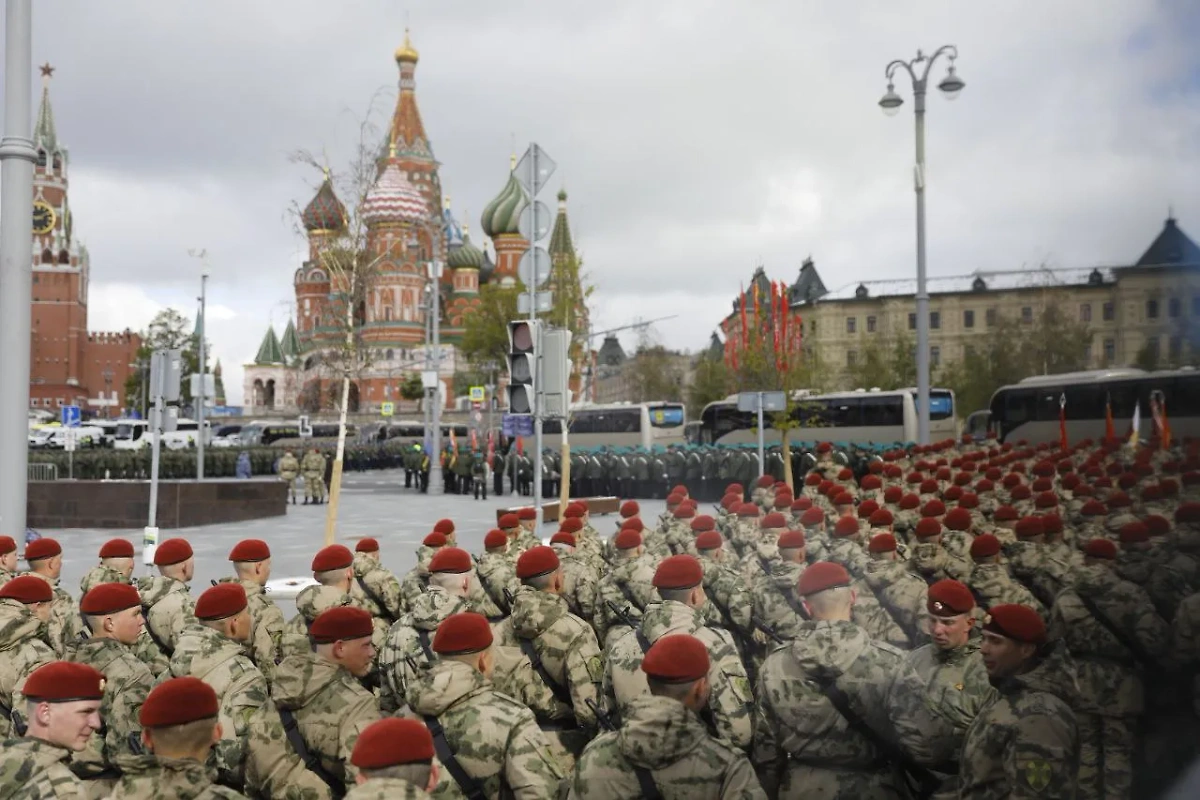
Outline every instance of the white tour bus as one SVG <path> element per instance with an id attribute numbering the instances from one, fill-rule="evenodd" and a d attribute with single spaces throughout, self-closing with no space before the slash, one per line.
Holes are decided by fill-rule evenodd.
<path id="1" fill-rule="evenodd" d="M 119 421 L 114 441 L 114 449 L 136 450 L 152 446 L 148 420 L 127 419 Z M 177 450 L 194 446 L 199 428 L 197 421 L 187 418 L 178 418 L 175 431 L 164 433 L 162 437 L 162 446 L 168 449 Z M 208 420 L 204 420 L 205 444 L 211 444 L 211 426 Z"/>
<path id="2" fill-rule="evenodd" d="M 673 402 L 649 402 L 577 406 L 570 411 L 569 439 L 572 447 L 624 446 L 649 448 L 655 445 L 681 445 L 685 443 L 686 408 L 684 404 Z M 561 444 L 562 425 L 560 420 L 546 420 L 543 425 L 546 446 L 557 447 Z"/>

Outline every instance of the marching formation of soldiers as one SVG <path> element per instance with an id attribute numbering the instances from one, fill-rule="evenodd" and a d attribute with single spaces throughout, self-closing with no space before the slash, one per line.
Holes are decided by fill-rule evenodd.
<path id="1" fill-rule="evenodd" d="M 531 507 L 502 515 L 476 555 L 457 547 L 454 521 L 441 519 L 425 537 L 412 570 L 397 575 L 386 567 L 376 538 L 321 548 L 310 563 L 315 584 L 300 592 L 290 621 L 263 590 L 272 573 L 269 543 L 244 539 L 229 552 L 230 576 L 191 598 L 194 553 L 185 538 L 166 539 L 154 552 L 155 575 L 133 578 L 134 548 L 120 538 L 105 544 L 76 597 L 59 586 L 63 548 L 46 537 L 25 546 L 28 573 L 18 574 L 17 544 L 0 536 L 0 798 L 178 798 L 651 798 L 1084 798 L 1154 797 L 1185 769 L 1200 748 L 1200 444 L 1138 449 L 1085 442 L 1072 449 L 949 442 L 887 453 L 860 474 L 833 461 L 827 444 L 795 490 L 770 476 L 729 485 L 709 513 L 681 483 L 670 490 L 664 515 L 643 521 L 637 501 L 622 503 L 619 523 L 601 532 L 582 501 L 566 506 L 548 546 L 541 543 Z"/>

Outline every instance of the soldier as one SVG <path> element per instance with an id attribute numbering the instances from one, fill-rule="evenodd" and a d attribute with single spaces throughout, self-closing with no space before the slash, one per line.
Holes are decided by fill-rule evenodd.
<path id="1" fill-rule="evenodd" d="M 424 591 L 428 582 L 428 562 L 439 549 L 446 547 L 449 543 L 448 535 L 436 528 L 443 527 L 440 520 L 434 530 L 425 536 L 417 553 L 417 563 L 400 580 L 401 606 L 406 609 L 411 608 Z"/>
<path id="2" fill-rule="evenodd" d="M 282 657 L 281 646 L 285 622 L 283 613 L 265 593 L 265 587 L 271 576 L 271 552 L 266 542 L 258 539 L 246 539 L 236 544 L 228 554 L 233 566 L 237 582 L 246 594 L 252 625 L 250 641 L 252 659 L 269 684 L 272 680 L 276 664 Z"/>
<path id="3" fill-rule="evenodd" d="M 606 689 L 623 715 L 630 701 L 649 692 L 645 676 L 638 668 L 648 647 L 668 634 L 685 633 L 696 637 L 705 643 L 712 655 L 712 666 L 708 673 L 712 694 L 709 706 L 716 735 L 744 751 L 750 746 L 752 730 L 751 711 L 753 699 L 748 679 L 731 634 L 718 628 L 706 627 L 700 610 L 704 603 L 703 570 L 695 557 L 685 554 L 664 559 L 655 571 L 653 582 L 663 603 L 648 606 L 637 630 L 628 630 L 609 648 L 606 671 Z"/>
<path id="4" fill-rule="evenodd" d="M 381 563 L 379 541 L 372 537 L 366 537 L 356 542 L 353 566 L 355 579 L 365 598 L 368 611 L 374 616 L 384 619 L 389 624 L 399 619 L 403 614 L 401 590 L 399 581 L 393 572 Z"/>
<path id="5" fill-rule="evenodd" d="M 405 476 L 405 488 L 412 488 L 413 484 L 413 479 L 417 476 L 419 469 L 419 447 L 415 445 L 411 448 L 404 449 L 403 458 L 403 464 Z"/>
<path id="6" fill-rule="evenodd" d="M 280 479 L 288 485 L 288 497 L 293 505 L 296 501 L 295 482 L 301 468 L 300 462 L 296 458 L 291 451 L 286 451 L 279 461 L 278 467 Z M 306 478 L 306 490 L 307 488 L 307 476 Z M 307 496 L 305 502 L 307 505 Z"/>
<path id="7" fill-rule="evenodd" d="M 19 556 L 16 543 L 11 536 L 0 536 L 0 586 L 16 576 Z"/>
<path id="8" fill-rule="evenodd" d="M 0 739 L 12 734 L 11 721 L 15 711 L 21 713 L 22 699 L 19 690 L 26 679 L 35 669 L 55 659 L 55 654 L 39 635 L 50 617 L 53 592 L 48 582 L 34 576 L 28 575 L 10 579 L 0 589 Z"/>
<path id="9" fill-rule="evenodd" d="M 238 791 L 213 783 L 206 763 L 211 749 L 220 741 L 219 702 L 214 690 L 198 678 L 184 677 L 167 680 L 153 689 L 140 709 L 139 720 L 142 727 L 142 742 L 147 753 L 122 761 L 123 775 L 111 797 L 115 800 L 151 798 L 187 798 L 191 800 L 216 800 L 244 798 Z"/>
<path id="10" fill-rule="evenodd" d="M 963 800 L 1007 800 L 1014 797 L 1074 798 L 1079 749 L 1079 739 L 1073 706 L 1077 701 L 1074 669 L 1063 643 L 1047 640 L 1045 623 L 1036 612 L 1025 606 L 1009 604 L 992 607 L 984 622 L 980 651 L 990 679 L 999 696 L 980 711 L 968 730 L 960 753 L 959 796 Z"/>
<path id="11" fill-rule="evenodd" d="M 615 558 L 611 571 L 600 580 L 597 589 L 597 613 L 592 622 L 598 638 L 606 651 L 615 637 L 620 634 L 626 618 L 633 624 L 637 624 L 646 606 L 651 602 L 654 595 L 653 583 L 654 567 L 643 558 L 642 535 L 636 530 L 625 528 L 614 538 Z"/>
<path id="12" fill-rule="evenodd" d="M 625 797 L 674 797 L 755 800 L 767 798 L 743 752 L 723 740 L 712 737 L 699 716 L 709 701 L 711 664 L 705 643 L 689 634 L 664 635 L 648 649 L 639 666 L 648 682 L 648 694 L 633 699 L 625 710 L 620 731 L 604 733 L 588 745 L 576 766 L 568 797 L 577 800 Z"/>
<path id="13" fill-rule="evenodd" d="M 80 637 L 84 632 L 78 606 L 74 598 L 58 585 L 63 565 L 61 546 L 55 539 L 44 537 L 27 544 L 24 556 L 30 568 L 30 573 L 45 581 L 51 586 L 54 597 L 51 606 L 50 618 L 46 625 L 46 641 L 57 656 L 61 657 L 67 642 Z"/>
<path id="14" fill-rule="evenodd" d="M 1168 623 L 1159 616 L 1144 589 L 1116 575 L 1116 547 L 1110 539 L 1093 539 L 1084 546 L 1085 566 L 1075 570 L 1073 585 L 1058 595 L 1050 615 L 1050 637 L 1062 640 L 1076 662 L 1080 700 L 1072 706 L 1077 716 L 1080 751 L 1078 782 L 1079 797 L 1088 799 L 1130 797 L 1132 788 L 1132 761 L 1140 717 L 1145 709 L 1143 678 L 1145 671 L 1163 667 L 1172 636 Z"/>
<path id="15" fill-rule="evenodd" d="M 294 725 L 305 748 L 330 775 L 343 781 L 348 788 L 356 782 L 357 770 L 350 762 L 349 758 L 359 734 L 370 724 L 380 718 L 378 700 L 358 681 L 370 673 L 376 650 L 372 642 L 372 619 L 366 611 L 352 607 L 336 607 L 324 612 L 314 620 L 309 631 L 313 652 L 287 657 L 279 666 L 272 696 L 284 719 L 285 729 Z"/>
<path id="16" fill-rule="evenodd" d="M 130 583 L 134 567 L 134 549 L 132 543 L 124 539 L 111 539 L 100 548 L 99 555 L 100 562 L 86 573 L 81 582 L 81 597 L 96 586 L 104 583 Z"/>
<path id="17" fill-rule="evenodd" d="M 473 496 L 476 501 L 482 498 L 486 502 L 488 489 L 486 478 L 487 469 L 486 456 L 480 448 L 472 448 L 470 464 Z"/>
<path id="18" fill-rule="evenodd" d="M 916 542 L 913 546 L 909 563 L 911 571 L 930 584 L 943 579 L 950 579 L 962 581 L 969 579 L 972 567 L 965 558 L 952 552 L 942 544 L 944 530 L 941 522 L 935 517 L 925 516 L 917 522 L 914 531 Z"/>
<path id="19" fill-rule="evenodd" d="M 418 678 L 409 689 L 410 706 L 426 723 L 438 748 L 451 755 L 442 762 L 459 790 L 456 796 L 496 798 L 511 796 L 520 800 L 541 800 L 558 796 L 565 772 L 530 709 L 494 689 L 489 679 L 494 666 L 493 635 L 486 618 L 469 612 L 452 615 L 439 625 L 431 647 L 439 657 L 428 673 Z"/>
<path id="20" fill-rule="evenodd" d="M 587 561 L 577 554 L 575 533 L 564 530 L 560 530 L 551 537 L 551 545 L 558 555 L 563 571 L 563 584 L 562 595 L 567 602 L 570 612 L 583 620 L 590 620 L 594 617 L 598 577 L 596 569 Z"/>
<path id="21" fill-rule="evenodd" d="M 83 751 L 93 733 L 101 728 L 100 709 L 105 681 L 104 676 L 93 668 L 84 664 L 57 661 L 46 663 L 31 673 L 25 683 L 25 729 L 18 738 L 8 738 L 0 748 L 0 796 L 17 800 L 44 800 L 85 798 L 87 794 L 85 784 L 74 775 L 68 765 L 72 754 Z"/>
<path id="22" fill-rule="evenodd" d="M 189 584 L 194 574 L 194 556 L 190 544 L 184 538 L 173 538 L 165 541 L 156 548 L 153 560 L 161 575 L 142 577 L 138 583 L 145 619 L 145 627 L 151 638 L 164 655 L 169 658 L 174 649 L 177 638 L 193 616 L 193 604 L 189 592 Z"/>
<path id="23" fill-rule="evenodd" d="M 253 618 L 245 589 L 238 583 L 222 583 L 206 590 L 197 601 L 195 611 L 196 621 L 181 634 L 171 661 L 170 676 L 199 678 L 218 694 L 220 733 L 214 749 L 214 761 L 222 783 L 244 789 L 256 796 L 310 800 L 329 797 L 331 789 L 318 776 L 306 770 L 300 759 L 288 746 L 279 715 L 269 697 L 268 685 L 262 674 L 244 654 L 244 647 L 252 638 Z"/>
<path id="24" fill-rule="evenodd" d="M 898 544 L 894 535 L 887 531 L 873 536 L 868 543 L 868 549 L 871 559 L 866 565 L 865 580 L 882 606 L 908 638 L 910 642 L 919 642 L 927 638 L 925 621 L 928 584 L 908 570 L 906 564 L 898 557 Z"/>
<path id="25" fill-rule="evenodd" d="M 989 683 L 987 671 L 978 650 L 978 636 L 972 636 L 975 619 L 972 613 L 976 606 L 970 590 L 963 583 L 943 579 L 929 587 L 926 605 L 928 613 L 928 630 L 932 641 L 907 654 L 906 663 L 925 681 L 926 692 L 936 711 L 954 727 L 954 751 L 956 755 L 968 728 L 981 709 L 995 699 L 995 692 Z M 933 798 L 957 798 L 957 765 L 947 764 L 940 789 Z"/>
<path id="26" fill-rule="evenodd" d="M 305 505 L 310 503 L 319 504 L 324 503 L 325 493 L 325 473 L 326 461 L 317 448 L 311 448 L 305 455 L 301 462 L 300 467 L 304 478 L 305 488 Z"/>
<path id="27" fill-rule="evenodd" d="M 435 751 L 431 734 L 424 724 L 416 720 L 392 717 L 383 719 L 368 726 L 359 737 L 351 755 L 351 763 L 359 769 L 356 786 L 346 796 L 346 800 L 425 800 L 439 783 L 439 771 L 434 764 Z"/>
<path id="28" fill-rule="evenodd" d="M 950 754 L 950 727 L 930 711 L 921 678 L 904 663 L 902 650 L 873 640 L 850 617 L 855 598 L 849 573 L 841 565 L 821 561 L 806 568 L 797 587 L 812 623 L 801 630 L 796 640 L 770 654 L 759 674 L 753 760 L 768 796 L 789 798 L 815 796 L 840 799 L 898 796 L 895 770 L 913 771 L 914 764 L 929 765 L 943 762 Z"/>
<path id="29" fill-rule="evenodd" d="M 1026 605 L 1041 615 L 1045 614 L 1045 607 L 1024 585 L 1013 579 L 1005 565 L 1000 562 L 1002 546 L 1000 541 L 994 534 L 980 534 L 971 544 L 969 553 L 974 564 L 974 568 L 967 582 L 980 607 L 985 610 L 995 605 L 1014 604 Z"/>
<path id="30" fill-rule="evenodd" d="M 347 597 L 350 605 L 369 611 L 366 598 L 354 579 L 353 562 L 354 557 L 350 550 L 343 545 L 335 544 L 321 549 L 314 557 L 311 566 L 313 570 L 313 578 L 323 587 L 333 589 Z M 389 626 L 383 619 L 372 617 L 374 630 L 373 643 L 377 650 L 381 648 Z M 439 534 L 444 541 L 444 535 Z M 297 605 L 299 611 L 299 596 Z"/>
<path id="31" fill-rule="evenodd" d="M 87 748 L 72 758 L 75 774 L 89 781 L 92 797 L 113 788 L 118 774 L 117 759 L 136 754 L 130 743 L 130 735 L 139 733 L 138 711 L 154 684 L 155 676 L 133 651 L 143 627 L 140 595 L 136 588 L 126 583 L 98 584 L 83 597 L 80 606 L 91 631 L 90 639 L 68 643 L 65 660 L 85 664 L 101 672 L 105 677 L 104 695 L 100 710 L 104 726 L 91 739 Z"/>
<path id="32" fill-rule="evenodd" d="M 696 537 L 695 544 L 704 573 L 704 586 L 706 599 L 713 603 L 721 616 L 725 628 L 745 639 L 753 634 L 753 600 L 737 570 L 729 566 L 726 560 L 725 542 L 719 531 L 705 531 Z"/>
<path id="33" fill-rule="evenodd" d="M 750 586 L 754 619 L 771 638 L 771 642 L 761 642 L 753 650 L 755 664 L 760 664 L 768 652 L 784 640 L 793 640 L 807 618 L 799 600 L 794 592 L 799 578 L 806 566 L 806 540 L 803 531 L 782 532 L 777 543 L 777 557 L 763 560 Z"/>
<path id="34" fill-rule="evenodd" d="M 353 599 L 343 590 L 334 586 L 317 585 L 307 587 L 299 592 L 296 599 L 297 614 L 286 623 L 281 641 L 281 660 L 293 655 L 304 654 L 312 648 L 307 634 L 312 623 L 320 614 L 332 608 L 355 605 Z"/>
<path id="35" fill-rule="evenodd" d="M 496 638 L 503 645 L 520 647 L 543 683 L 549 688 L 558 702 L 546 721 L 557 729 L 558 738 L 564 749 L 577 756 L 594 733 L 598 723 L 596 711 L 601 701 L 600 687 L 603 677 L 603 664 L 595 633 L 587 623 L 570 612 L 563 596 L 564 573 L 558 557 L 552 547 L 541 546 L 525 551 L 517 561 L 516 573 L 523 585 L 513 599 L 511 615 L 497 626 Z"/>
<path id="36" fill-rule="evenodd" d="M 505 613 L 510 612 L 506 592 L 514 595 L 521 584 L 516 577 L 514 564 L 509 555 L 509 539 L 505 532 L 497 528 L 488 532 L 484 539 L 485 552 L 478 560 L 476 568 L 478 578 L 481 585 L 493 602 Z"/>

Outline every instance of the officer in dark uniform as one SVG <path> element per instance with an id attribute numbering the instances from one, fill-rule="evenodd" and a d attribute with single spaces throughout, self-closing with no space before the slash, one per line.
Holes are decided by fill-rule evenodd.
<path id="1" fill-rule="evenodd" d="M 487 500 L 486 461 L 485 455 L 480 448 L 474 447 L 471 453 L 471 470 L 472 484 L 474 499 L 478 500 L 480 499 Z"/>

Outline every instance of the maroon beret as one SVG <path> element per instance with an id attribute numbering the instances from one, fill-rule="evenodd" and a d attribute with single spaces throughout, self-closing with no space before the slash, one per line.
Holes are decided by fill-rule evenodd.
<path id="1" fill-rule="evenodd" d="M 585 514 L 587 510 L 587 507 L 579 503 L 574 502 L 567 505 L 563 515 L 564 518 L 571 518 L 575 517 L 582 518 Z"/>
<path id="2" fill-rule="evenodd" d="M 619 550 L 630 550 L 641 546 L 642 542 L 642 538 L 641 533 L 633 528 L 627 527 L 619 531 L 613 541 L 615 547 Z"/>
<path id="3" fill-rule="evenodd" d="M 364 537 L 356 543 L 355 551 L 362 553 L 372 553 L 377 552 L 381 549 L 378 540 L 373 537 Z"/>
<path id="4" fill-rule="evenodd" d="M 970 492 L 963 492 L 958 501 L 958 507 L 969 510 L 978 508 L 979 502 L 978 496 L 974 493 Z"/>
<path id="5" fill-rule="evenodd" d="M 776 512 L 772 512 L 761 518 L 759 525 L 760 529 L 787 528 L 787 521 L 783 514 Z"/>
<path id="6" fill-rule="evenodd" d="M 246 539 L 237 543 L 229 553 L 228 560 L 232 562 L 259 562 L 271 558 L 270 548 L 265 541 L 258 539 Z"/>
<path id="7" fill-rule="evenodd" d="M 309 629 L 309 636 L 317 644 L 327 644 L 339 641 L 370 637 L 373 633 L 373 623 L 371 615 L 363 609 L 352 606 L 336 606 L 321 613 L 313 621 Z"/>
<path id="8" fill-rule="evenodd" d="M 854 499 L 852 495 L 848 492 L 842 491 L 835 495 L 832 499 L 833 505 L 838 506 L 853 505 Z"/>
<path id="9" fill-rule="evenodd" d="M 806 538 L 804 532 L 800 530 L 789 530 L 782 533 L 778 538 L 777 545 L 780 550 L 789 549 L 799 549 L 806 546 Z"/>
<path id="10" fill-rule="evenodd" d="M 879 490 L 882 486 L 882 480 L 879 475 L 871 473 L 864 476 L 860 482 L 860 487 L 864 490 Z M 873 465 L 881 462 L 872 462 Z"/>
<path id="11" fill-rule="evenodd" d="M 970 548 L 970 555 L 975 558 L 980 558 L 993 556 L 998 554 L 1001 549 L 1001 544 L 998 538 L 992 534 L 988 533 L 976 537 L 972 542 Z"/>
<path id="12" fill-rule="evenodd" d="M 825 513 L 820 508 L 813 506 L 802 513 L 800 520 L 801 524 L 807 526 L 813 526 L 821 524 L 825 519 Z"/>
<path id="13" fill-rule="evenodd" d="M 918 495 L 909 493 L 902 496 L 898 502 L 898 505 L 901 510 L 910 510 L 917 509 L 921 503 Z"/>
<path id="14" fill-rule="evenodd" d="M 23 575 L 11 579 L 0 588 L 0 598 L 12 599 L 27 605 L 35 603 L 50 602 L 53 598 L 53 589 L 48 581 L 36 575 Z"/>
<path id="15" fill-rule="evenodd" d="M 536 509 L 532 507 L 523 507 L 518 509 L 517 514 L 519 519 L 523 521 L 529 521 L 536 520 L 537 516 Z"/>
<path id="16" fill-rule="evenodd" d="M 156 566 L 170 566 L 184 562 L 193 557 L 192 547 L 186 539 L 177 537 L 165 540 L 155 550 L 153 561 Z"/>
<path id="17" fill-rule="evenodd" d="M 938 485 L 936 480 L 932 479 L 925 479 L 920 484 L 918 490 L 920 494 L 931 494 L 938 491 Z"/>
<path id="18" fill-rule="evenodd" d="M 465 573 L 470 571 L 473 566 L 471 558 L 467 551 L 456 547 L 445 547 L 438 550 L 433 556 L 429 563 L 428 568 L 430 573 Z"/>
<path id="19" fill-rule="evenodd" d="M 1106 498 L 1106 502 L 1109 508 L 1124 508 L 1131 506 L 1131 501 L 1128 495 L 1122 491 L 1118 491 L 1111 494 Z"/>
<path id="20" fill-rule="evenodd" d="M 1032 491 L 1036 493 L 1041 493 L 1052 492 L 1053 488 L 1053 482 L 1048 478 L 1043 478 L 1045 477 L 1034 480 L 1031 486 Z"/>
<path id="21" fill-rule="evenodd" d="M 695 508 L 689 504 L 682 501 L 674 510 L 673 515 L 676 519 L 690 519 L 695 516 Z"/>
<path id="22" fill-rule="evenodd" d="M 1053 492 L 1045 491 L 1038 494 L 1035 500 L 1035 507 L 1042 509 L 1052 508 L 1058 505 L 1058 498 Z"/>
<path id="23" fill-rule="evenodd" d="M 209 621 L 224 619 L 237 615 L 248 606 L 247 596 L 244 588 L 239 583 L 231 582 L 217 584 L 204 591 L 196 602 L 194 612 L 197 619 Z"/>
<path id="24" fill-rule="evenodd" d="M 936 616 L 946 617 L 964 614 L 972 610 L 976 606 L 973 594 L 967 586 L 956 580 L 944 579 L 936 582 L 929 587 L 927 595 L 927 611 Z"/>
<path id="25" fill-rule="evenodd" d="M 963 488 L 958 485 L 954 485 L 947 488 L 943 493 L 943 500 L 948 501 L 956 501 L 963 495 Z"/>
<path id="26" fill-rule="evenodd" d="M 640 511 L 639 503 L 633 500 L 627 500 L 621 504 L 619 512 L 621 517 L 626 518 L 639 515 Z"/>
<path id="27" fill-rule="evenodd" d="M 459 655 L 480 652 L 490 647 L 493 641 L 493 635 L 486 617 L 474 612 L 460 612 L 449 616 L 438 625 L 432 644 L 432 649 L 439 654 L 448 655 Z"/>
<path id="28" fill-rule="evenodd" d="M 6 555 L 9 553 L 16 551 L 17 547 L 15 540 L 9 536 L 0 536 L 0 555 Z"/>
<path id="29" fill-rule="evenodd" d="M 943 501 L 937 498 L 927 501 L 921 510 L 922 517 L 935 517 L 944 515 L 947 511 Z"/>
<path id="30" fill-rule="evenodd" d="M 649 677 L 661 682 L 672 683 L 690 683 L 707 676 L 710 665 L 707 646 L 698 639 L 688 634 L 670 634 L 661 637 L 648 649 L 642 660 L 641 669 Z"/>
<path id="31" fill-rule="evenodd" d="M 82 597 L 80 603 L 80 611 L 84 614 L 94 616 L 109 614 L 140 606 L 141 601 L 138 589 L 132 585 L 123 583 L 103 583 L 95 586 Z"/>
<path id="32" fill-rule="evenodd" d="M 1014 530 L 1019 539 L 1030 538 L 1044 534 L 1045 530 L 1042 518 L 1037 516 L 1027 516 L 1018 520 Z"/>
<path id="33" fill-rule="evenodd" d="M 24 684 L 22 692 L 27 699 L 42 702 L 56 703 L 89 700 L 102 700 L 106 681 L 103 674 L 89 665 L 77 662 L 53 661 L 40 666 L 29 675 Z"/>
<path id="34" fill-rule="evenodd" d="M 1001 505 L 994 510 L 992 518 L 996 521 L 1014 521 L 1019 518 L 1019 514 L 1014 507 L 1007 505 Z"/>
<path id="35" fill-rule="evenodd" d="M 728 485 L 725 489 L 725 493 L 737 493 L 739 494 L 744 493 L 744 486 L 740 483 L 735 482 Z"/>
<path id="36" fill-rule="evenodd" d="M 972 526 L 973 520 L 969 511 L 965 508 L 958 507 L 948 510 L 943 520 L 945 527 L 950 530 L 959 531 L 968 531 Z"/>
<path id="37" fill-rule="evenodd" d="M 1042 515 L 1043 532 L 1047 534 L 1061 533 L 1064 529 L 1064 525 L 1061 517 L 1055 513 Z"/>
<path id="38" fill-rule="evenodd" d="M 817 452 L 822 454 L 830 452 L 832 449 L 832 444 L 829 442 L 820 442 L 817 447 Z"/>
<path id="39" fill-rule="evenodd" d="M 516 513 L 509 512 L 500 516 L 498 523 L 498 527 L 502 529 L 508 529 L 515 528 L 520 526 L 520 520 Z"/>
<path id="40" fill-rule="evenodd" d="M 859 531 L 859 521 L 857 517 L 847 515 L 839 518 L 836 522 L 834 528 L 834 535 L 840 537 L 846 537 L 856 535 Z"/>
<path id="41" fill-rule="evenodd" d="M 1084 554 L 1090 557 L 1108 560 L 1115 560 L 1117 556 L 1117 549 L 1115 545 L 1111 540 L 1100 538 L 1093 538 L 1086 543 L 1083 549 Z"/>
<path id="42" fill-rule="evenodd" d="M 576 547 L 576 539 L 572 532 L 564 530 L 559 530 L 551 537 L 550 542 L 551 545 L 558 544 L 565 544 L 571 547 Z"/>
<path id="43" fill-rule="evenodd" d="M 1021 484 L 1023 485 L 1014 486 L 1010 492 L 1010 497 L 1014 500 L 1029 500 L 1032 496 L 1032 489 L 1027 485 Z"/>
<path id="44" fill-rule="evenodd" d="M 584 527 L 584 523 L 581 517 L 569 517 L 563 519 L 560 523 L 560 530 L 570 533 L 576 533 L 582 531 Z"/>
<path id="45" fill-rule="evenodd" d="M 1200 522 L 1200 503 L 1194 502 L 1182 503 L 1176 510 L 1175 515 L 1175 521 L 1178 523 L 1193 523 Z"/>
<path id="46" fill-rule="evenodd" d="M 350 550 L 343 545 L 333 544 L 321 549 L 313 559 L 311 566 L 313 572 L 323 572 L 347 568 L 353 564 L 353 555 Z"/>
<path id="47" fill-rule="evenodd" d="M 734 513 L 737 506 L 740 506 L 741 502 L 741 495 L 733 494 L 728 494 L 722 497 L 721 506 L 724 510 Z"/>
<path id="48" fill-rule="evenodd" d="M 816 472 L 809 472 L 805 477 L 804 482 L 806 486 L 817 486 L 822 482 L 822 478 L 820 474 Z"/>
<path id="49" fill-rule="evenodd" d="M 868 522 L 870 527 L 888 527 L 894 524 L 894 518 L 892 513 L 887 509 L 880 509 L 871 514 Z"/>
<path id="50" fill-rule="evenodd" d="M 349 761 L 358 769 L 375 770 L 404 765 L 431 762 L 435 752 L 431 733 L 423 722 L 411 718 L 389 717 L 375 722 L 363 729 L 356 742 Z"/>
<path id="51" fill-rule="evenodd" d="M 887 503 L 898 503 L 902 498 L 904 493 L 901 487 L 895 486 L 889 486 L 884 492 L 884 501 Z"/>
<path id="52" fill-rule="evenodd" d="M 755 483 L 756 487 L 761 488 L 767 488 L 774 485 L 774 478 L 769 475 L 763 475 L 758 478 Z"/>
<path id="53" fill-rule="evenodd" d="M 879 505 L 875 500 L 868 499 L 861 502 L 856 509 L 857 516 L 861 519 L 869 519 L 872 514 L 879 509 Z"/>
<path id="54" fill-rule="evenodd" d="M 690 525 L 691 529 L 694 533 L 698 533 L 715 529 L 715 521 L 710 515 L 701 515 L 692 519 Z"/>
<path id="55" fill-rule="evenodd" d="M 485 549 L 491 549 L 503 547 L 508 540 L 508 538 L 504 531 L 497 529 L 493 529 L 488 532 L 484 538 L 484 545 Z"/>
<path id="56" fill-rule="evenodd" d="M 42 537 L 26 545 L 25 554 L 25 559 L 30 562 L 61 555 L 62 549 L 60 545 L 54 538 Z"/>
<path id="57" fill-rule="evenodd" d="M 917 522 L 915 529 L 915 535 L 919 538 L 923 538 L 935 536 L 942 533 L 942 525 L 937 519 L 930 517 L 925 517 Z"/>
<path id="58" fill-rule="evenodd" d="M 974 487 L 977 493 L 982 493 L 994 491 L 994 481 L 988 478 L 984 478 L 976 482 L 975 487 Z"/>
<path id="59" fill-rule="evenodd" d="M 897 542 L 895 536 L 890 533 L 881 533 L 872 537 L 868 545 L 868 551 L 871 553 L 896 552 L 897 548 Z"/>
<path id="60" fill-rule="evenodd" d="M 813 506 L 812 499 L 808 497 L 801 497 L 794 500 L 790 505 L 790 509 L 793 513 L 806 511 Z"/>
<path id="61" fill-rule="evenodd" d="M 723 545 L 723 538 L 719 532 L 715 530 L 708 530 L 700 533 L 696 538 L 695 543 L 697 550 L 703 551 L 720 549 Z"/>
<path id="62" fill-rule="evenodd" d="M 439 548 L 447 545 L 448 539 L 446 534 L 438 531 L 434 531 L 426 535 L 422 542 L 423 546 L 433 548 Z"/>
<path id="63" fill-rule="evenodd" d="M 522 553 L 516 563 L 516 573 L 518 578 L 524 580 L 552 573 L 560 568 L 560 562 L 558 556 L 552 548 L 545 546 L 536 546 Z"/>
<path id="64" fill-rule="evenodd" d="M 1046 638 L 1046 625 L 1039 614 L 1027 606 L 1015 604 L 1005 604 L 992 607 L 985 619 L 983 630 L 1020 642 L 1035 644 L 1042 644 Z"/>
<path id="65" fill-rule="evenodd" d="M 134 548 L 132 543 L 125 539 L 118 538 L 107 541 L 100 549 L 99 554 L 99 558 L 103 559 L 114 558 L 134 558 Z"/>
<path id="66" fill-rule="evenodd" d="M 154 687 L 146 697 L 139 712 L 139 722 L 143 728 L 169 727 L 217 717 L 219 712 L 219 702 L 215 691 L 203 681 L 194 677 L 188 676 L 170 679 Z"/>
<path id="67" fill-rule="evenodd" d="M 1123 525 L 1119 532 L 1119 538 L 1122 543 L 1136 543 L 1147 542 L 1150 537 L 1149 529 L 1145 523 L 1141 521 L 1134 521 Z"/>
<path id="68" fill-rule="evenodd" d="M 738 516 L 744 518 L 753 518 L 759 516 L 759 508 L 755 503 L 745 502 L 738 507 Z"/>
<path id="69" fill-rule="evenodd" d="M 703 579 L 703 568 L 695 557 L 688 554 L 680 554 L 666 558 L 659 563 L 653 578 L 653 585 L 659 589 L 675 590 L 692 588 L 702 583 Z"/>
<path id="70" fill-rule="evenodd" d="M 453 521 L 444 517 L 436 522 L 432 530 L 435 532 L 441 533 L 447 536 L 453 534 L 455 530 L 455 526 Z"/>
<path id="71" fill-rule="evenodd" d="M 1143 521 L 1146 525 L 1151 536 L 1160 536 L 1168 534 L 1171 529 L 1171 523 L 1167 518 L 1161 515 L 1148 515 Z"/>
<path id="72" fill-rule="evenodd" d="M 846 569 L 839 564 L 824 561 L 814 563 L 803 571 L 798 582 L 797 591 L 801 596 L 807 596 L 838 587 L 847 587 L 851 585 L 851 579 Z"/>

